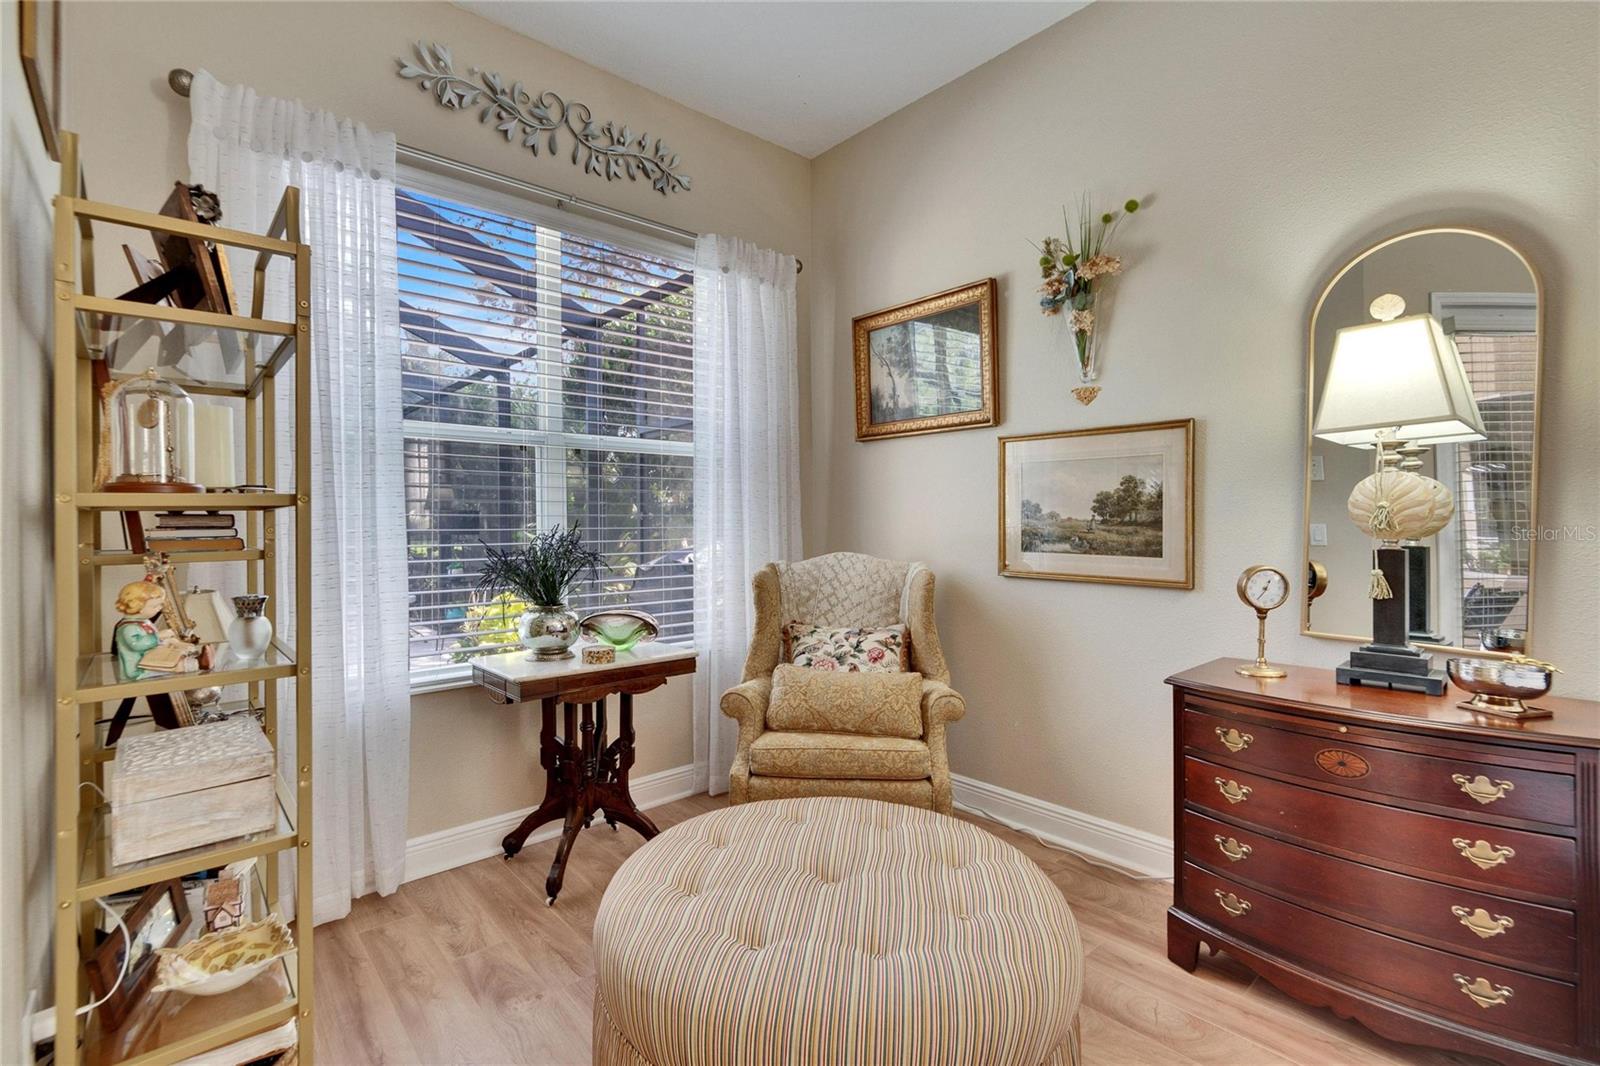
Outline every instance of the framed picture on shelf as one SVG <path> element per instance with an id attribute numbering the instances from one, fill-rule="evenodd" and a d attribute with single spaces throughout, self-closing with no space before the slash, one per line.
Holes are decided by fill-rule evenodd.
<path id="1" fill-rule="evenodd" d="M 113 1029 L 121 1025 L 132 1008 L 146 992 L 155 970 L 156 948 L 169 947 L 177 943 L 189 926 L 191 914 L 181 880 L 172 880 L 149 886 L 122 916 L 122 924 L 128 933 L 125 939 L 122 928 L 113 927 L 86 961 L 88 987 L 95 1000 L 108 996 L 97 1010 L 106 1026 Z"/>
<path id="2" fill-rule="evenodd" d="M 61 60 L 62 0 L 20 0 L 18 5 L 19 23 L 19 48 L 23 71 L 46 150 L 53 161 L 60 161 L 59 127 L 61 92 Z"/>
<path id="3" fill-rule="evenodd" d="M 997 290 L 995 279 L 991 278 L 853 319 L 853 338 L 857 440 L 862 441 L 999 424 L 998 381 Z"/>
<path id="4" fill-rule="evenodd" d="M 1193 545 L 1194 483 L 1193 459 L 1194 419 L 1004 437 L 999 439 L 999 572 L 1005 576 L 1192 589 L 1194 584 Z"/>

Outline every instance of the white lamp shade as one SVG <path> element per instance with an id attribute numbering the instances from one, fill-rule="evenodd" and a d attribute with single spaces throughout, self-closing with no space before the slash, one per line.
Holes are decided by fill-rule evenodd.
<path id="1" fill-rule="evenodd" d="M 1315 436 L 1341 445 L 1372 446 L 1380 436 L 1424 445 L 1480 440 L 1487 436 L 1458 351 L 1433 315 L 1425 313 L 1338 330 L 1313 430 Z"/>

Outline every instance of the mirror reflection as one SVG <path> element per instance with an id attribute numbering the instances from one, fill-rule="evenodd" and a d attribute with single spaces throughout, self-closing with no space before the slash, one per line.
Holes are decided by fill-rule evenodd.
<path id="1" fill-rule="evenodd" d="M 1412 447 L 1406 462 L 1418 473 L 1437 480 L 1454 494 L 1455 514 L 1434 534 L 1403 542 L 1408 583 L 1407 621 L 1411 642 L 1466 649 L 1500 648 L 1528 629 L 1535 525 L 1535 433 L 1540 343 L 1536 280 L 1523 257 L 1499 240 L 1476 232 L 1437 229 L 1404 236 L 1382 244 L 1347 266 L 1325 290 L 1310 327 L 1310 419 L 1316 419 L 1329 386 L 1330 365 L 1339 330 L 1424 314 L 1438 321 L 1438 334 L 1458 352 L 1482 428 L 1482 438 Z M 1327 571 L 1327 590 L 1306 603 L 1303 630 L 1313 634 L 1368 640 L 1372 637 L 1373 534 L 1351 520 L 1348 502 L 1353 488 L 1376 469 L 1369 433 L 1364 446 L 1352 446 L 1313 436 L 1308 422 L 1306 528 L 1308 578 L 1316 563 Z"/>

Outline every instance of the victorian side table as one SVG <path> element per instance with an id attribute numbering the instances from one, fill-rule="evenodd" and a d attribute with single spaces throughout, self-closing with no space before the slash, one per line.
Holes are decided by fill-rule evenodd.
<path id="1" fill-rule="evenodd" d="M 627 777 L 636 757 L 632 697 L 663 685 L 670 677 L 694 672 L 696 652 L 663 644 L 646 644 L 617 655 L 615 663 L 589 666 L 576 658 L 552 661 L 532 661 L 524 651 L 480 658 L 473 663 L 473 681 L 488 690 L 496 703 L 511 704 L 538 700 L 541 706 L 540 761 L 547 779 L 543 802 L 501 841 L 507 861 L 514 857 L 537 827 L 559 818 L 564 820 L 562 835 L 546 881 L 547 904 L 553 904 L 560 891 L 568 859 L 579 832 L 588 826 L 597 810 L 613 828 L 621 821 L 648 840 L 658 834 L 657 826 L 634 805 Z M 608 742 L 607 702 L 612 693 L 620 696 L 619 735 Z M 557 719 L 558 706 L 562 712 L 559 733 Z"/>

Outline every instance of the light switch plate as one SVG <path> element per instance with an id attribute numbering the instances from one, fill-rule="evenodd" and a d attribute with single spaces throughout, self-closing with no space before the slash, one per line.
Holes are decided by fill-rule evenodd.
<path id="1" fill-rule="evenodd" d="M 1312 523 L 1310 526 L 1310 544 L 1313 546 L 1328 546 L 1328 540 L 1327 525 L 1322 523 Z"/>
<path id="2" fill-rule="evenodd" d="M 1310 477 L 1312 481 L 1319 482 L 1324 480 L 1324 467 L 1323 456 L 1319 454 L 1315 454 L 1311 456 L 1311 466 Z"/>

